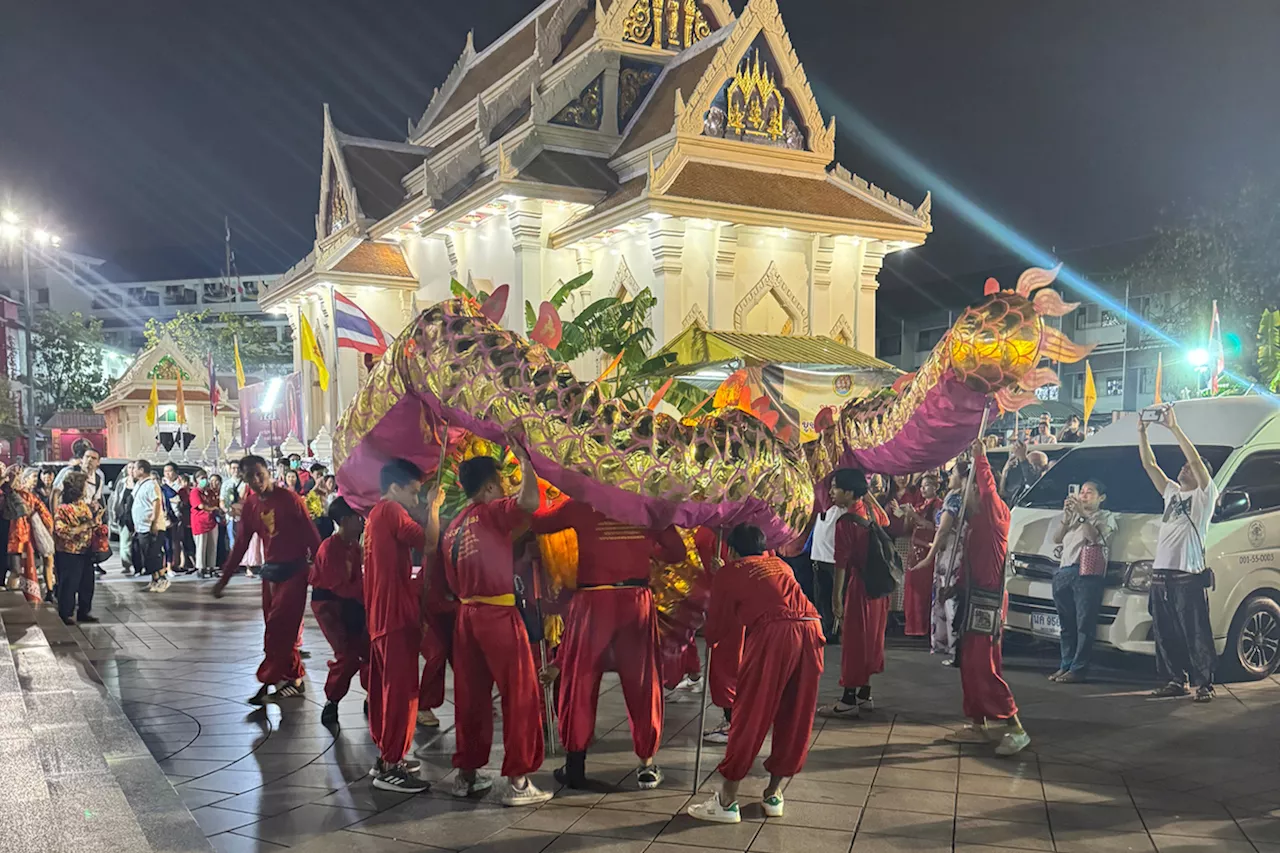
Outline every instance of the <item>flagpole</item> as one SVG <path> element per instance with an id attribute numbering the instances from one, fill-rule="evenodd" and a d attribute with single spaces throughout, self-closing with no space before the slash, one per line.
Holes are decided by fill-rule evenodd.
<path id="1" fill-rule="evenodd" d="M 333 373 L 333 386 L 331 392 L 331 411 L 332 423 L 330 427 L 330 433 L 335 429 L 341 414 L 340 407 L 344 398 L 342 394 L 340 355 L 337 326 L 336 286 L 330 282 L 328 287 L 330 299 L 330 341 L 334 358 Z"/>

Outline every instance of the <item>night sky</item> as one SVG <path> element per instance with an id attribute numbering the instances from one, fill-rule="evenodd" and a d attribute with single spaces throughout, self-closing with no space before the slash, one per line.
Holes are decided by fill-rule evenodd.
<path id="1" fill-rule="evenodd" d="M 1230 197 L 1251 176 L 1276 177 L 1280 137 L 1280 3 L 1268 0 L 782 0 L 785 21 L 826 114 L 838 117 L 838 158 L 853 171 L 914 203 L 934 188 L 934 236 L 897 269 L 918 282 L 967 271 L 1008 252 L 1001 239 L 970 226 L 935 183 L 860 129 L 863 120 L 990 215 L 1045 249 L 1074 249 L 1141 237 L 1172 216 Z M 377 0 L 221 0 L 215 3 L 80 0 L 4 1 L 0 27 L 0 199 L 68 234 L 67 247 L 105 258 L 140 276 L 209 274 L 222 265 L 222 217 L 230 216 L 241 271 L 280 272 L 304 255 L 313 241 L 321 158 L 321 103 L 328 101 L 341 130 L 400 140 L 455 61 L 470 27 L 480 50 L 533 7 L 533 0 Z"/>

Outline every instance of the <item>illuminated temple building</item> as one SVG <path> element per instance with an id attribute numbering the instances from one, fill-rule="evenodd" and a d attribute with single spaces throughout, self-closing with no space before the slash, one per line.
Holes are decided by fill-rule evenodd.
<path id="1" fill-rule="evenodd" d="M 296 331 L 299 311 L 305 312 L 331 363 L 333 288 L 356 301 L 390 335 L 398 334 L 420 308 L 450 296 L 451 278 L 485 291 L 506 283 L 512 288 L 503 324 L 524 333 L 526 300 L 536 306 L 561 283 L 591 269 L 592 285 L 563 308 L 567 317 L 597 297 L 633 295 L 646 287 L 658 298 L 651 322 L 660 345 L 694 324 L 725 331 L 824 336 L 873 355 L 877 277 L 886 254 L 922 244 L 931 230 L 929 198 L 911 205 L 835 164 L 835 122 L 823 118 L 774 0 L 751 0 L 737 18 L 725 0 L 546 0 L 495 42 L 478 51 L 469 35 L 458 61 L 402 142 L 358 138 L 340 132 L 326 109 L 315 249 L 260 298 L 264 310 L 287 314 Z M 337 381 L 326 395 L 311 387 L 307 434 L 334 422 L 365 372 L 359 352 L 343 349 Z"/>

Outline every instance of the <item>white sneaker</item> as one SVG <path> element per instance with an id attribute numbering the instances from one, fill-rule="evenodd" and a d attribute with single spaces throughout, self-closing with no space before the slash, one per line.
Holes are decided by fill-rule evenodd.
<path id="1" fill-rule="evenodd" d="M 989 743 L 990 739 L 985 727 L 970 723 L 945 736 L 945 741 L 954 744 L 984 744 Z"/>
<path id="2" fill-rule="evenodd" d="M 703 739 L 705 743 L 722 745 L 728 743 L 729 738 L 730 722 L 723 722 L 713 730 L 704 733 Z"/>
<path id="3" fill-rule="evenodd" d="M 704 688 L 704 683 L 702 678 L 694 679 L 687 675 L 673 688 L 677 691 L 699 694 L 703 692 Z"/>
<path id="4" fill-rule="evenodd" d="M 502 800 L 503 805 L 511 807 L 530 806 L 540 805 L 552 799 L 552 793 L 543 791 L 533 784 L 531 780 L 526 779 L 525 788 L 518 789 L 509 784 Z"/>
<path id="5" fill-rule="evenodd" d="M 1007 757 L 1016 755 L 1028 746 L 1031 742 L 1029 735 L 1021 729 L 1006 733 L 996 748 L 995 753 L 1000 756 Z"/>
<path id="6" fill-rule="evenodd" d="M 171 583 L 168 577 L 164 575 L 156 586 L 155 592 L 162 593 L 168 590 Z"/>
<path id="7" fill-rule="evenodd" d="M 468 783 L 460 774 L 455 776 L 451 789 L 451 795 L 457 798 L 466 798 L 487 791 L 492 788 L 493 781 L 491 777 L 477 773 L 474 779 Z"/>
<path id="8" fill-rule="evenodd" d="M 721 805 L 718 793 L 704 803 L 692 805 L 687 808 L 686 813 L 691 817 L 699 820 L 730 824 L 737 824 L 741 822 L 740 812 L 738 803 L 734 802 L 726 807 Z"/>
<path id="9" fill-rule="evenodd" d="M 784 814 L 784 799 L 781 792 L 776 792 L 772 795 L 762 798 L 763 809 L 766 817 L 775 818 L 781 818 Z"/>
<path id="10" fill-rule="evenodd" d="M 438 728 L 441 723 L 431 709 L 420 709 L 417 714 L 417 724 L 424 727 L 431 728 Z"/>

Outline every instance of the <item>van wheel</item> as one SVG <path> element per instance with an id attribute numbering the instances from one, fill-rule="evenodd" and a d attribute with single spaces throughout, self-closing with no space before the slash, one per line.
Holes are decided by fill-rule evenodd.
<path id="1" fill-rule="evenodd" d="M 1244 601 L 1234 617 L 1222 661 L 1233 675 L 1246 680 L 1259 680 L 1272 674 L 1280 663 L 1280 604 L 1266 594 L 1255 594 Z"/>

